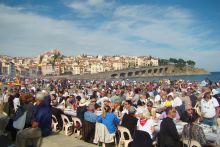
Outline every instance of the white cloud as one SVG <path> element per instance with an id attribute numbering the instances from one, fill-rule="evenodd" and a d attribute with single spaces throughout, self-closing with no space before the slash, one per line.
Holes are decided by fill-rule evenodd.
<path id="1" fill-rule="evenodd" d="M 203 67 L 209 70 L 218 70 L 220 66 L 214 64 L 220 62 L 220 60 L 217 56 L 219 55 L 219 43 L 215 40 L 208 39 L 204 37 L 210 34 L 210 30 L 206 29 L 201 30 L 202 27 L 196 25 L 195 20 L 192 14 L 186 10 L 176 7 L 165 7 L 141 5 L 131 6 L 119 6 L 109 9 L 113 10 L 113 13 L 107 12 L 102 9 L 95 10 L 95 12 L 108 13 L 105 21 L 99 23 L 99 25 L 94 29 L 89 28 L 77 21 L 58 20 L 32 13 L 23 12 L 21 8 L 14 8 L 0 5 L 0 54 L 5 54 L 21 56 L 34 55 L 36 56 L 44 51 L 59 47 L 66 55 L 82 53 L 93 54 L 104 54 L 147 55 L 152 55 L 158 57 L 165 58 L 174 57 L 188 59 L 192 59 L 196 61 L 199 67 Z M 81 3 L 73 9 L 82 12 L 84 8 L 87 12 L 92 11 L 92 7 L 103 7 L 104 0 L 96 1 L 89 0 L 91 1 L 86 1 L 86 7 Z M 88 14 L 80 14 L 89 17 Z M 96 17 L 93 14 L 92 18 Z"/>
<path id="2" fill-rule="evenodd" d="M 76 12 L 77 12 L 80 17 L 82 17 L 86 18 L 91 17 L 98 14 L 101 15 L 105 15 L 107 12 L 112 10 L 114 4 L 114 0 L 75 0 L 77 1 L 72 1 L 64 3 L 67 4 L 65 5 L 71 8 Z"/>

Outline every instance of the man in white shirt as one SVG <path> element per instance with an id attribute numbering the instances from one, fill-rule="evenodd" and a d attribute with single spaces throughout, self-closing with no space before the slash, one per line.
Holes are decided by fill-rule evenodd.
<path id="1" fill-rule="evenodd" d="M 204 93 L 203 99 L 201 101 L 201 110 L 203 119 L 203 123 L 211 126 L 214 124 L 214 118 L 219 115 L 218 114 L 219 105 L 217 100 L 211 96 L 211 92 L 210 90 L 206 90 Z"/>

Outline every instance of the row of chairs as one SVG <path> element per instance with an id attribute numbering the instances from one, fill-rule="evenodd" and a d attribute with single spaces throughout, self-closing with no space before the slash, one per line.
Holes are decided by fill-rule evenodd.
<path id="1" fill-rule="evenodd" d="M 63 128 L 62 128 L 65 134 L 66 135 L 68 136 L 74 134 L 75 137 L 80 138 L 82 126 L 82 123 L 80 119 L 76 117 L 72 117 L 72 120 L 74 121 L 70 121 L 68 117 L 65 115 L 61 114 L 61 116 L 63 123 Z M 128 147 L 130 143 L 134 141 L 131 135 L 129 130 L 127 128 L 120 126 L 118 126 L 119 140 L 117 145 L 117 143 L 116 139 L 114 139 L 115 145 L 119 147 Z M 185 139 L 184 138 L 183 143 L 188 147 L 193 147 L 191 146 L 201 147 L 201 146 L 197 141 L 191 140 L 189 145 L 189 140 Z M 58 124 L 56 117 L 53 114 L 52 117 L 52 128 L 54 132 L 58 132 L 59 131 L 57 126 Z M 156 147 L 158 143 L 154 142 L 153 141 L 152 146 Z M 102 143 L 102 146 L 105 147 L 105 143 Z M 125 138 L 125 134 L 127 134 L 126 136 Z"/>
<path id="2" fill-rule="evenodd" d="M 62 114 L 61 113 L 62 123 L 63 121 L 63 126 L 62 130 L 64 131 L 65 135 L 69 136 L 73 134 L 74 134 L 75 137 L 80 137 L 82 125 L 82 123 L 80 119 L 76 117 L 72 117 L 72 121 L 70 121 L 68 117 L 66 115 Z M 55 116 L 53 114 L 52 117 L 52 128 L 53 132 L 58 132 L 60 131 L 58 127 L 58 122 Z"/>

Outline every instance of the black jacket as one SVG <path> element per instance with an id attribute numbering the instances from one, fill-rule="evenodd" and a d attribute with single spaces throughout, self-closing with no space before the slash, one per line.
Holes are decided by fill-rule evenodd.
<path id="1" fill-rule="evenodd" d="M 173 147 L 180 147 L 180 138 L 177 131 L 176 127 L 173 121 L 173 119 L 172 119 L 168 117 L 166 119 L 165 117 L 161 123 L 160 128 L 159 140 L 161 141 L 159 141 L 160 147 L 165 147 L 167 145 Z"/>
<path id="2" fill-rule="evenodd" d="M 132 137 L 136 128 L 138 119 L 135 117 L 131 116 L 127 114 L 123 114 L 125 115 L 123 116 L 121 125 L 124 127 L 126 127 L 130 132 L 130 133 Z"/>

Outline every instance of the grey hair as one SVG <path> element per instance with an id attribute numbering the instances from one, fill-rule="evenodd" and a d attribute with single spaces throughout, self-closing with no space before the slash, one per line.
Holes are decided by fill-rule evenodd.
<path id="1" fill-rule="evenodd" d="M 88 106 L 88 110 L 95 110 L 95 106 L 93 104 L 89 104 Z"/>
<path id="2" fill-rule="evenodd" d="M 36 95 L 36 99 L 39 100 L 44 100 L 44 94 L 42 92 L 38 92 Z"/>

